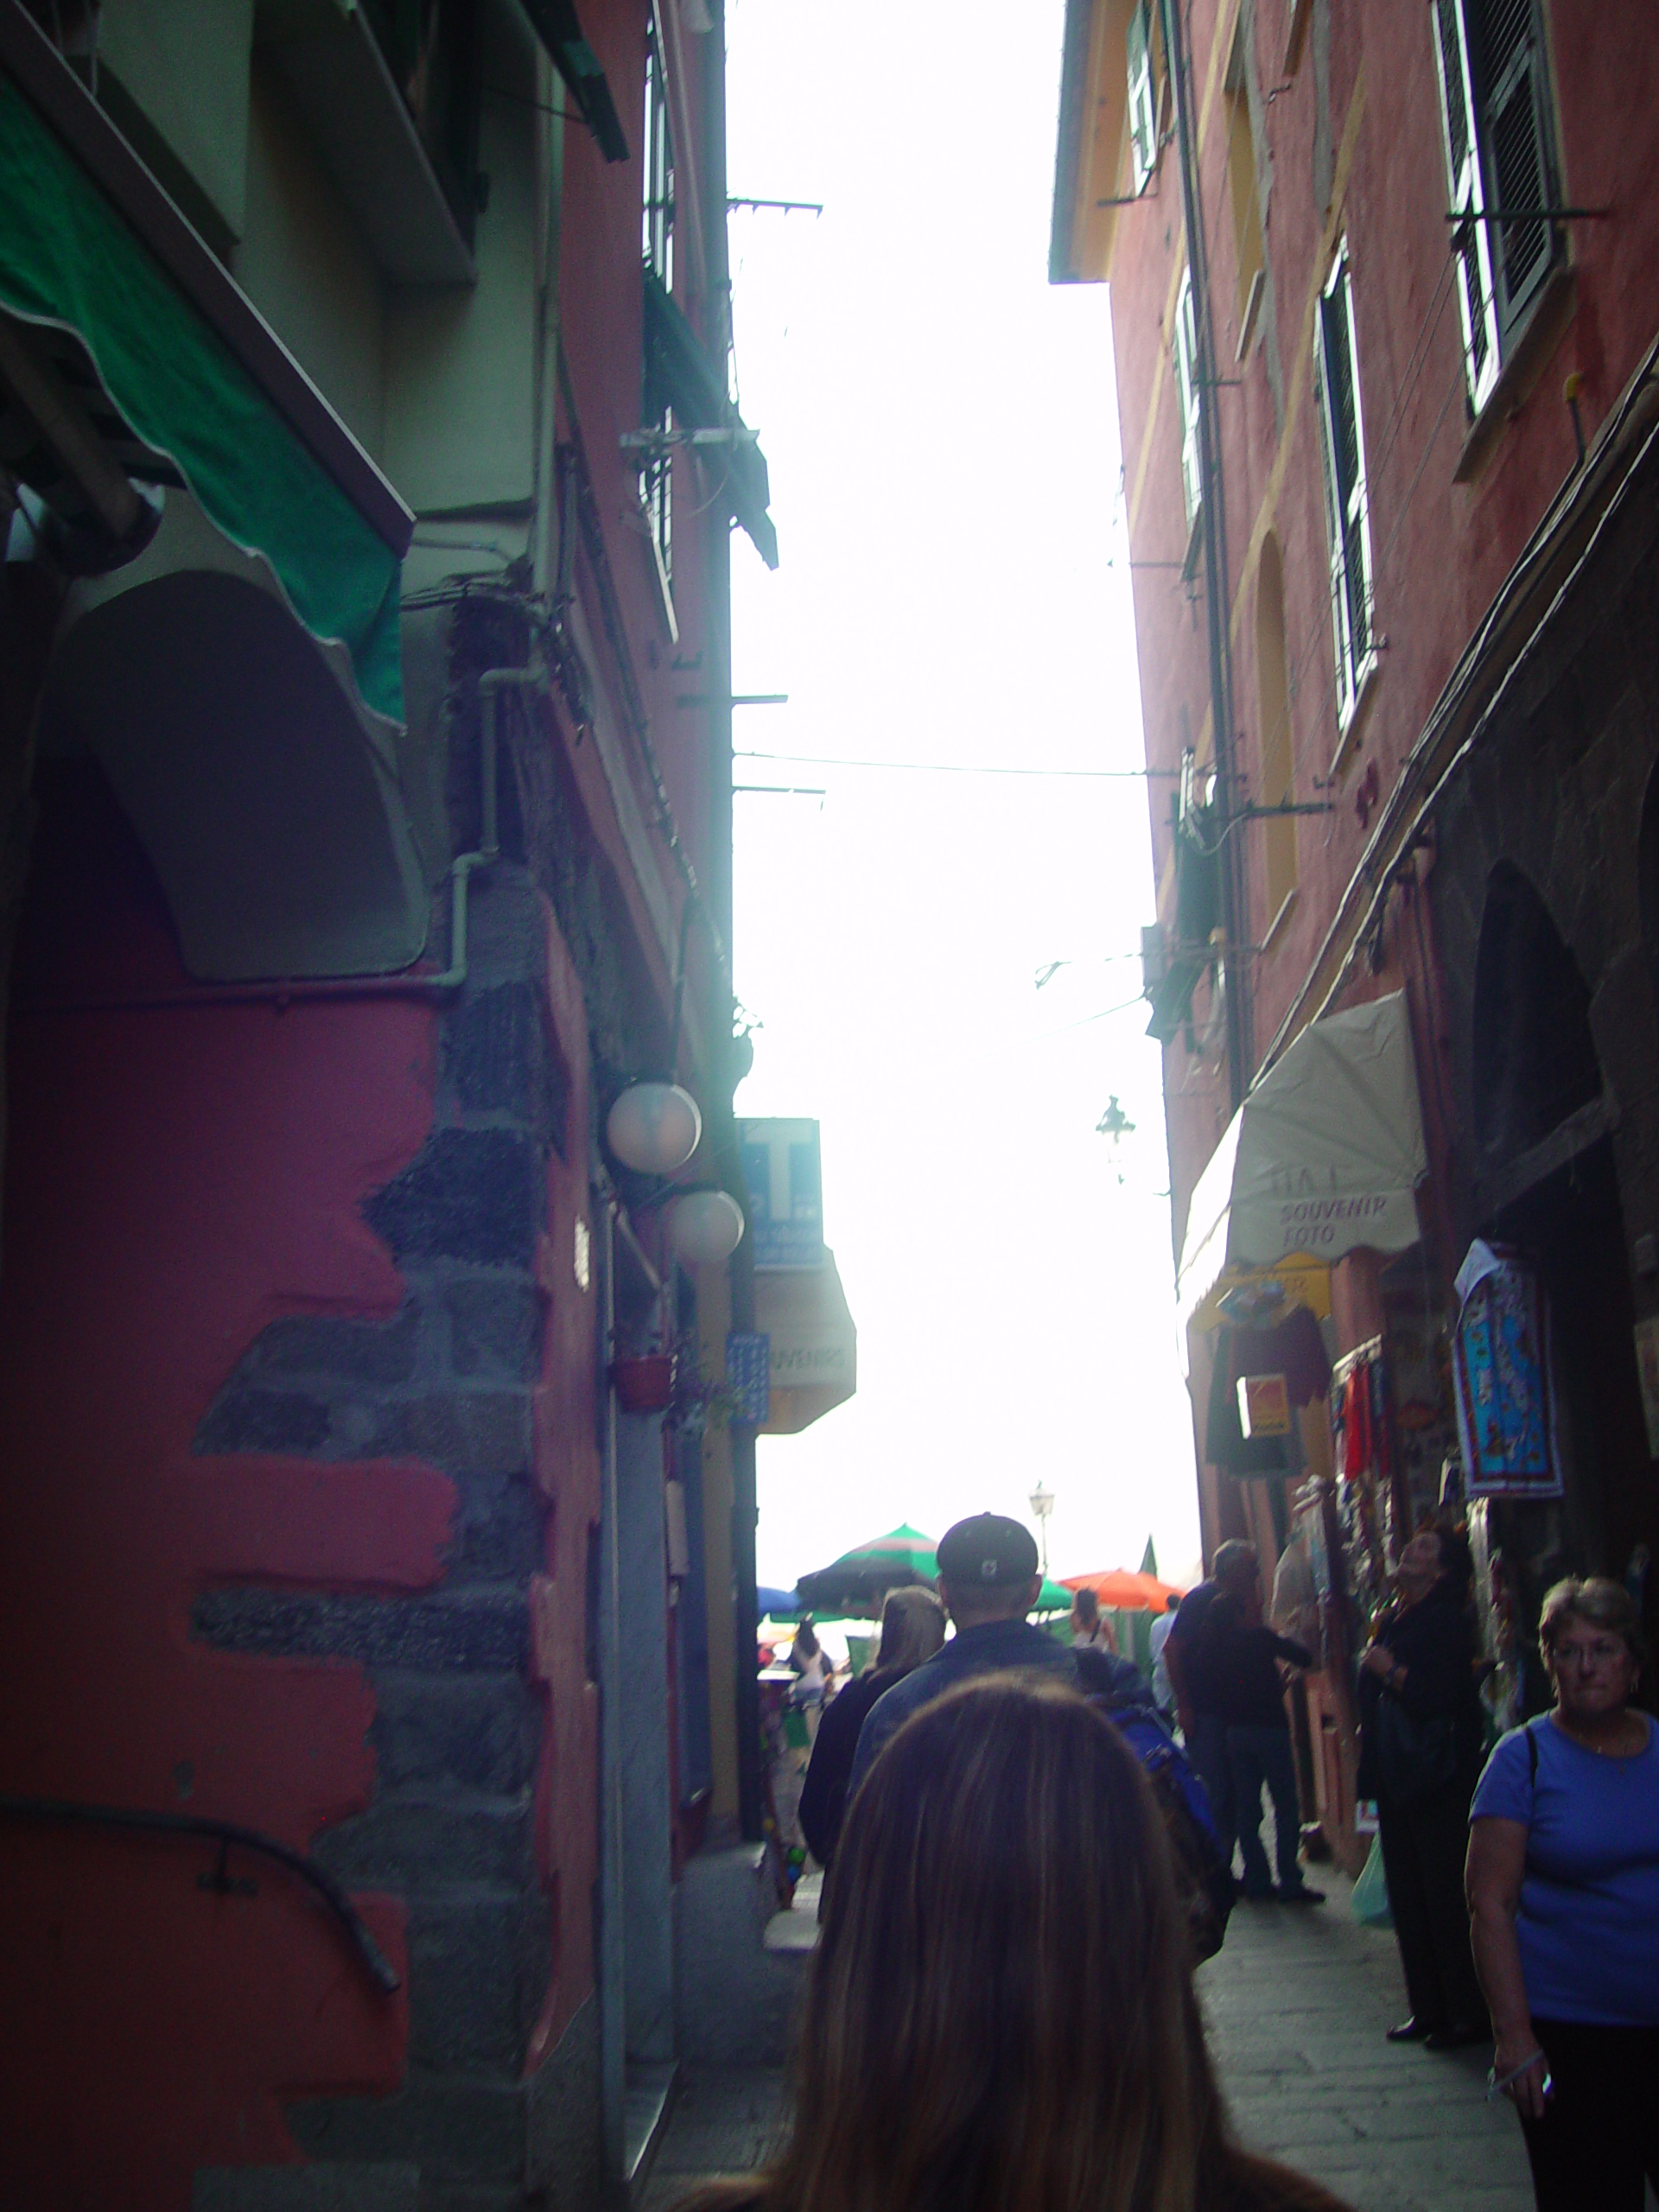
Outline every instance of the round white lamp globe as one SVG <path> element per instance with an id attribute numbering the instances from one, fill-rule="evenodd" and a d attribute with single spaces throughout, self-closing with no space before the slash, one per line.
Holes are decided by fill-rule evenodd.
<path id="1" fill-rule="evenodd" d="M 702 1134 L 701 1113 L 692 1095 L 676 1084 L 645 1080 L 631 1085 L 619 1095 L 607 1116 L 606 1134 L 611 1151 L 625 1166 L 639 1173 L 666 1175 L 683 1166 L 696 1150 Z"/>
<path id="2" fill-rule="evenodd" d="M 669 1225 L 671 1243 L 677 1258 L 689 1265 L 717 1265 L 731 1256 L 744 1234 L 744 1216 L 736 1200 L 725 1190 L 690 1191 L 674 1202 Z"/>

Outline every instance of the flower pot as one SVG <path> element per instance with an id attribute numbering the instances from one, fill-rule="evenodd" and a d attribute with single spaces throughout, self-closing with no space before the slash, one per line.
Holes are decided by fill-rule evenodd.
<path id="1" fill-rule="evenodd" d="M 673 1401 L 676 1375 L 676 1358 L 671 1352 L 621 1357 L 612 1363 L 609 1372 L 620 1410 L 633 1414 L 666 1411 Z"/>

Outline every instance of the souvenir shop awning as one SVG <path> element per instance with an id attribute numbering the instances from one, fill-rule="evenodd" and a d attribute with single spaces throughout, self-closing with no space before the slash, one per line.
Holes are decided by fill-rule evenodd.
<path id="1" fill-rule="evenodd" d="M 1404 1251 L 1419 1240 L 1414 1192 L 1427 1173 L 1427 1159 L 1403 994 L 1395 994 L 1311 1024 L 1249 1093 L 1224 1134 L 1194 1191 L 1178 1279 L 1178 1307 L 1185 1325 L 1229 1267 L 1262 1268 L 1291 1254 L 1306 1254 L 1327 1266 L 1354 1249 Z"/>
<path id="2" fill-rule="evenodd" d="M 71 333 L 89 356 L 103 394 L 138 445 L 168 462 L 229 543 L 268 563 L 290 609 L 314 639 L 342 652 L 365 706 L 393 723 L 403 718 L 398 621 L 401 560 L 414 518 L 41 32 L 10 0 L 0 0 L 0 309 L 43 332 Z"/>
<path id="3" fill-rule="evenodd" d="M 755 1274 L 755 1330 L 769 1337 L 770 1414 L 759 1433 L 794 1434 L 855 1395 L 856 1387 L 856 1331 L 832 1255 L 826 1250 L 823 1266 L 809 1269 L 757 1269 Z"/>

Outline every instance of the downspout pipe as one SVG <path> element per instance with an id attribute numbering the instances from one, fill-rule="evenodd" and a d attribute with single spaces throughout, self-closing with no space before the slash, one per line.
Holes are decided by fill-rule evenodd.
<path id="1" fill-rule="evenodd" d="M 1206 623 L 1215 768 L 1228 813 L 1236 794 L 1224 499 L 1219 435 L 1215 416 L 1216 376 L 1201 186 L 1192 114 L 1190 82 L 1179 0 L 1161 0 L 1166 47 L 1172 89 L 1196 339 L 1201 526 L 1205 578 Z M 1233 1111 L 1241 1104 L 1253 1074 L 1249 977 L 1243 955 L 1227 963 L 1225 999 L 1230 1099 Z M 1243 856 L 1237 839 L 1224 840 L 1221 880 L 1224 942 L 1231 948 L 1247 944 Z"/>

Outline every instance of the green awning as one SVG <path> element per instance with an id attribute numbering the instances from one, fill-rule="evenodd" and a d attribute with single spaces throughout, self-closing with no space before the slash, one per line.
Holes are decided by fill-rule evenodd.
<path id="1" fill-rule="evenodd" d="M 644 272 L 644 421 L 658 422 L 667 408 L 679 424 L 689 429 L 723 429 L 734 432 L 728 478 L 732 511 L 770 569 L 779 565 L 776 531 L 769 512 L 769 478 L 766 461 L 728 397 L 725 378 L 659 279 L 647 268 Z"/>
<path id="2" fill-rule="evenodd" d="M 400 564 L 395 554 L 296 435 L 14 82 L 0 74 L 0 307 L 29 321 L 71 329 L 87 348 L 110 398 L 139 440 L 173 461 L 205 513 L 232 543 L 268 563 L 296 618 L 315 639 L 344 645 L 365 706 L 396 722 L 403 719 L 399 625 Z"/>

